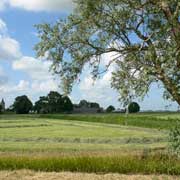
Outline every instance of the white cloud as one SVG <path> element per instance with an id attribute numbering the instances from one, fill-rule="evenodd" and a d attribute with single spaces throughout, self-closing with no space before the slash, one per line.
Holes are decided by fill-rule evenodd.
<path id="1" fill-rule="evenodd" d="M 30 11 L 62 11 L 67 11 L 72 9 L 73 5 L 73 4 L 72 0 L 7 0 L 9 1 L 9 5 L 13 7 L 19 8 Z"/>
<path id="2" fill-rule="evenodd" d="M 8 82 L 8 78 L 4 71 L 5 70 L 1 67 L 3 66 L 0 66 L 0 85 L 3 85 L 7 83 Z"/>
<path id="3" fill-rule="evenodd" d="M 36 59 L 32 57 L 25 56 L 18 60 L 14 61 L 13 64 L 13 69 L 16 70 L 20 70 L 26 73 L 34 80 L 49 80 L 53 78 L 50 72 L 49 71 L 50 65 L 51 67 L 51 62 L 49 61 L 44 61 L 37 59 Z"/>
<path id="4" fill-rule="evenodd" d="M 28 81 L 22 80 L 21 79 L 18 83 L 18 84 L 15 85 L 7 83 L 8 84 L 2 85 L 0 87 L 0 92 L 4 94 L 13 93 L 21 92 L 23 91 L 27 91 L 29 89 L 29 85 L 30 85 Z"/>
<path id="5" fill-rule="evenodd" d="M 8 36 L 8 32 L 6 23 L 1 19 L 0 20 L 0 60 L 13 60 L 19 58 L 20 58 L 21 54 L 19 42 L 14 39 Z"/>
<path id="6" fill-rule="evenodd" d="M 4 10 L 6 5 L 7 0 L 0 0 L 0 11 Z"/>
<path id="7" fill-rule="evenodd" d="M 19 58 L 21 56 L 20 47 L 19 43 L 14 39 L 7 37 L 0 37 L 0 45 L 1 43 L 0 50 L 0 60 L 13 60 Z"/>
<path id="8" fill-rule="evenodd" d="M 31 83 L 29 89 L 29 91 L 36 94 L 37 93 L 47 93 L 52 90 L 56 91 L 59 90 L 58 86 L 58 82 L 56 82 L 56 81 L 49 70 L 50 67 L 52 63 L 49 61 L 45 61 L 33 58 L 33 57 L 24 56 L 19 60 L 14 61 L 12 65 L 13 69 L 18 71 L 22 71 L 29 75 L 30 80 L 31 78 Z"/>
<path id="9" fill-rule="evenodd" d="M 79 88 L 81 99 L 85 99 L 89 101 L 94 101 L 99 103 L 104 107 L 106 107 L 112 103 L 112 105 L 119 106 L 118 97 L 118 93 L 117 95 L 116 91 L 111 88 L 111 84 L 112 72 L 113 72 L 115 68 L 115 64 L 112 63 L 109 68 L 109 70 L 105 73 L 98 79 L 95 82 L 92 78 L 90 74 L 90 70 L 89 70 L 88 66 L 85 67 L 82 75 L 81 81 L 78 88 Z M 114 53 L 109 53 L 104 56 L 103 57 L 101 67 L 102 68 L 107 66 L 114 55 Z M 77 101 L 77 98 L 74 97 L 77 95 L 72 94 L 72 98 L 76 101 Z"/>
<path id="10" fill-rule="evenodd" d="M 48 93 L 48 92 L 53 90 L 54 91 L 58 91 L 59 89 L 57 85 L 57 84 L 58 83 L 53 80 L 50 80 L 46 81 L 40 81 L 42 82 L 36 81 L 32 82 L 32 83 L 31 87 L 32 91 L 40 93 L 38 92 L 44 92 Z"/>
<path id="11" fill-rule="evenodd" d="M 30 85 L 29 81 L 21 80 L 20 79 L 19 83 L 15 88 L 16 91 L 24 91 L 29 89 L 29 85 Z"/>
<path id="12" fill-rule="evenodd" d="M 12 38 L 8 34 L 8 30 L 5 22 L 1 18 L 0 20 L 0 60 L 5 60 L 3 64 L 9 61 L 12 66 L 12 69 L 7 69 L 12 72 L 10 74 L 14 73 L 16 80 L 8 75 L 7 70 L 3 66 L 0 66 L 0 98 L 5 98 L 8 106 L 13 103 L 15 97 L 22 95 L 28 95 L 33 101 L 37 100 L 39 96 L 46 95 L 50 90 L 59 91 L 58 84 L 54 79 L 54 78 L 49 71 L 50 66 L 52 62 L 43 60 L 36 59 L 32 57 L 24 56 L 21 52 L 20 46 L 19 42 Z M 22 79 L 17 80 L 16 72 L 18 74 L 20 73 Z M 25 76 L 26 74 L 30 77 Z"/>
<path id="13" fill-rule="evenodd" d="M 1 33 L 0 37 L 1 36 L 7 33 L 7 27 L 5 22 L 1 19 L 0 20 L 0 35 Z"/>
<path id="14" fill-rule="evenodd" d="M 101 78 L 95 81 L 93 81 L 90 75 L 86 74 L 82 80 L 79 85 L 79 88 L 81 96 L 82 99 L 86 99 L 90 101 L 93 101 L 98 102 L 103 106 L 107 106 L 111 104 L 113 101 L 113 105 L 119 106 L 118 99 L 118 95 L 111 87 L 111 82 L 110 82 L 112 75 L 111 76 L 111 71 L 106 72 Z"/>

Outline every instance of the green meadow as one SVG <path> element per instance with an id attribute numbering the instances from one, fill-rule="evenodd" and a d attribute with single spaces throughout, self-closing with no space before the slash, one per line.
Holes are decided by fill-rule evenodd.
<path id="1" fill-rule="evenodd" d="M 180 115 L 176 113 L 172 114 L 138 114 L 126 116 L 123 114 L 109 114 L 87 115 L 16 115 L 12 114 L 8 115 L 1 115 L 0 120 L 0 170 L 9 170 L 26 169 L 46 171 L 98 172 L 105 173 L 109 172 L 126 173 L 137 173 L 148 174 L 152 173 L 165 174 L 171 174 L 180 175 L 180 163 L 179 159 L 168 154 L 168 137 L 169 131 L 180 119 Z"/>

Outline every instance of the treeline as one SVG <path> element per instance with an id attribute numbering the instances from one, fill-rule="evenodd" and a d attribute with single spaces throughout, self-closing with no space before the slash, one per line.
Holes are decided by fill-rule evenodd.
<path id="1" fill-rule="evenodd" d="M 7 109 L 5 110 L 9 112 L 14 112 L 18 114 L 39 113 L 37 114 L 65 113 L 69 113 L 73 112 L 74 109 L 79 108 L 81 109 L 86 108 L 93 109 L 93 108 L 97 109 L 97 112 L 101 110 L 102 113 L 103 109 L 104 108 L 101 108 L 99 104 L 95 102 L 89 102 L 85 100 L 82 100 L 78 103 L 80 104 L 73 104 L 71 100 L 68 96 L 64 96 L 59 93 L 54 91 L 50 91 L 48 95 L 47 93 L 47 96 L 42 96 L 33 104 L 31 100 L 25 95 L 16 97 L 13 104 Z"/>
<path id="2" fill-rule="evenodd" d="M 33 104 L 31 100 L 25 95 L 16 97 L 14 103 L 6 110 L 9 111 L 14 112 L 18 114 L 28 114 L 29 112 L 36 113 L 58 113 L 63 113 L 67 112 L 68 113 L 72 111 L 73 111 L 73 104 L 68 96 L 64 96 L 57 92 L 53 91 L 52 91 L 46 96 L 41 96 L 38 101 L 35 102 L 33 106 Z"/>
<path id="3" fill-rule="evenodd" d="M 51 90 L 47 96 L 42 96 L 33 104 L 31 100 L 25 95 L 16 97 L 13 104 L 9 107 L 6 111 L 14 112 L 18 114 L 23 114 L 34 113 L 43 114 L 64 113 L 72 113 L 70 112 L 79 113 L 100 113 L 104 112 L 109 113 L 113 112 L 118 113 L 125 113 L 126 111 L 125 109 L 117 110 L 119 109 L 116 110 L 114 106 L 110 105 L 104 110 L 98 103 L 94 102 L 89 102 L 85 100 L 81 100 L 78 104 L 73 104 L 71 100 L 68 96 L 64 96 L 59 93 Z M 135 113 L 140 111 L 140 106 L 135 102 L 131 102 L 127 110 L 131 113 Z"/>

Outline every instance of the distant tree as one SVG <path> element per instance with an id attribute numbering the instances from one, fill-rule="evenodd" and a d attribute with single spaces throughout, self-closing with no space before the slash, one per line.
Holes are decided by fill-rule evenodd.
<path id="1" fill-rule="evenodd" d="M 51 91 L 47 96 L 48 105 L 50 113 L 58 113 L 63 112 L 63 100 L 62 95 L 57 92 L 53 91 Z"/>
<path id="2" fill-rule="evenodd" d="M 130 113 L 136 113 L 140 111 L 140 107 L 138 103 L 134 102 L 131 102 L 128 107 L 129 114 Z"/>
<path id="3" fill-rule="evenodd" d="M 35 102 L 34 108 L 33 108 L 35 112 L 40 113 L 49 113 L 49 108 L 48 101 L 47 97 L 43 96 L 42 97 L 41 96 L 39 100 Z"/>
<path id="4" fill-rule="evenodd" d="M 36 103 L 35 101 L 34 110 L 38 113 L 54 113 L 69 112 L 73 110 L 73 105 L 71 101 L 68 96 L 63 96 L 57 92 L 53 91 L 49 91 L 51 92 L 46 96 L 40 97 L 40 98 Z"/>
<path id="5" fill-rule="evenodd" d="M 89 103 L 85 100 L 81 100 L 79 103 L 79 107 L 88 107 L 89 105 Z"/>
<path id="6" fill-rule="evenodd" d="M 115 107 L 111 105 L 107 107 L 106 112 L 109 113 L 115 110 Z"/>
<path id="7" fill-rule="evenodd" d="M 6 110 L 6 112 L 14 112 L 14 108 L 13 105 L 10 105 Z"/>
<path id="8" fill-rule="evenodd" d="M 90 105 L 91 108 L 100 108 L 100 105 L 99 104 L 95 102 L 91 102 Z"/>
<path id="9" fill-rule="evenodd" d="M 64 96 L 62 99 L 63 103 L 63 112 L 69 112 L 73 111 L 73 105 L 69 97 L 68 96 Z"/>
<path id="10" fill-rule="evenodd" d="M 19 96 L 15 98 L 15 103 L 14 101 L 13 107 L 14 111 L 18 114 L 28 114 L 31 109 L 32 111 L 33 105 L 32 103 L 26 95 L 22 95 L 24 96 Z"/>

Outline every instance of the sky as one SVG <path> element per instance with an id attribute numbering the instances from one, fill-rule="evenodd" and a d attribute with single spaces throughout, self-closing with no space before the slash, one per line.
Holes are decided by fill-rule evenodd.
<path id="1" fill-rule="evenodd" d="M 55 78 L 49 70 L 51 62 L 38 59 L 33 48 L 38 41 L 37 32 L 34 25 L 47 22 L 52 23 L 56 22 L 59 18 L 66 18 L 72 10 L 74 5 L 71 0 L 0 0 L 0 98 L 4 98 L 6 103 L 6 107 L 11 106 L 15 97 L 26 94 L 34 103 L 40 96 L 47 95 L 49 91 L 57 91 L 61 93 L 61 82 L 57 77 Z M 94 102 L 98 102 L 101 106 L 105 108 L 109 105 L 113 105 L 117 108 L 121 108 L 122 106 L 118 99 L 118 92 L 111 88 L 110 82 L 111 78 L 111 72 L 113 71 L 113 67 L 99 79 L 93 83 L 90 73 L 88 66 L 86 66 L 81 77 L 81 81 L 73 87 L 73 91 L 70 95 L 73 103 L 77 103 L 82 99 Z M 139 101 L 137 100 L 141 107 L 141 110 L 177 110 L 178 105 L 174 102 L 164 100 L 162 96 L 163 89 L 157 86 L 157 84 L 153 84 L 151 87 L 149 92 L 143 101 Z M 105 57 L 105 61 L 109 61 L 110 55 Z"/>

